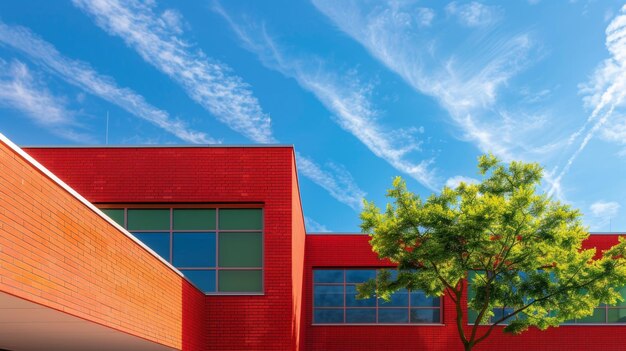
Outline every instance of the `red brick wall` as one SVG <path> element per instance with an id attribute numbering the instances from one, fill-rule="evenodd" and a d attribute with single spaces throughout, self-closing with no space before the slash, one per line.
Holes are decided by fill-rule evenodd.
<path id="1" fill-rule="evenodd" d="M 177 349 L 184 345 L 182 330 L 183 312 L 186 304 L 202 302 L 200 291 L 187 289 L 182 277 L 39 170 L 4 143 L 0 143 L 0 291 L 91 321 Z M 198 335 L 198 328 L 191 327 L 185 336 L 192 339 Z M 196 324 L 201 320 L 196 316 L 187 316 L 187 323 Z M 183 304 L 183 293 L 187 301 Z"/>
<path id="2" fill-rule="evenodd" d="M 456 330 L 455 322 L 456 314 L 451 300 L 444 297 L 442 305 L 444 309 L 443 326 L 312 326 L 312 268 L 347 267 L 384 267 L 390 264 L 379 261 L 368 243 L 368 235 L 308 235 L 306 243 L 304 313 L 303 322 L 306 327 L 306 350 L 344 351 L 353 350 L 363 351 L 392 350 L 432 350 L 451 351 L 463 349 Z M 575 351 L 598 350 L 626 350 L 626 325 L 624 326 L 563 326 L 542 332 L 535 329 L 526 332 L 519 336 L 504 334 L 499 327 L 484 343 L 477 345 L 476 350 L 509 350 L 513 351 L 542 350 L 548 351 L 561 350 Z M 585 243 L 586 247 L 596 247 L 600 250 L 608 248 L 617 242 L 617 235 L 597 235 L 592 237 Z"/>
<path id="3" fill-rule="evenodd" d="M 204 326 L 206 349 L 225 350 L 289 350 L 293 348 L 294 326 L 294 305 L 292 286 L 292 203 L 293 199 L 292 178 L 293 148 L 287 147 L 237 148 L 233 147 L 155 148 L 31 148 L 27 151 L 90 201 L 97 203 L 264 203 L 264 232 L 265 294 L 261 296 L 209 296 L 205 297 Z"/>

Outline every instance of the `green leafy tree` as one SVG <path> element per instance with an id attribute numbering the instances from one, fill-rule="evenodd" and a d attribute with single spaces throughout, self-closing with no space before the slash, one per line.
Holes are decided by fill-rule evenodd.
<path id="1" fill-rule="evenodd" d="M 478 167 L 483 180 L 475 184 L 462 183 L 456 188 L 444 187 L 440 194 L 433 194 L 425 201 L 407 190 L 405 182 L 398 176 L 386 196 L 394 200 L 383 212 L 372 202 L 365 201 L 365 207 L 361 215 L 363 232 L 370 232 L 373 251 L 398 265 L 399 274 L 392 281 L 388 273 L 380 274 L 378 278 L 359 286 L 359 297 L 364 298 L 374 295 L 387 299 L 400 288 L 420 289 L 432 296 L 447 294 L 454 304 L 458 334 L 467 351 L 490 336 L 496 325 L 506 325 L 504 331 L 518 334 L 533 326 L 543 330 L 566 321 L 591 315 L 595 307 L 602 303 L 614 304 L 622 299 L 616 289 L 626 284 L 626 242 L 620 238 L 619 243 L 597 258 L 595 249 L 582 249 L 582 243 L 590 236 L 581 222 L 581 213 L 536 191 L 543 175 L 539 164 L 518 162 L 504 164 L 492 155 L 480 156 Z M 464 307 L 464 293 L 468 288 L 473 292 Z M 475 323 L 468 325 L 466 311 L 470 311 Z"/>

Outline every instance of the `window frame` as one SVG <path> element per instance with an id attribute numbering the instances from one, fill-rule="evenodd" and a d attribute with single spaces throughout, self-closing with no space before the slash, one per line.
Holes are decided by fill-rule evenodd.
<path id="1" fill-rule="evenodd" d="M 374 270 L 377 276 L 379 271 L 384 270 L 395 269 L 395 267 L 312 267 L 311 272 L 311 325 L 316 327 L 333 326 L 396 326 L 407 327 L 446 326 L 443 321 L 444 299 L 439 297 L 439 307 L 417 307 L 411 306 L 411 291 L 407 289 L 408 301 L 406 306 L 395 307 L 393 306 L 380 306 L 380 298 L 374 297 L 376 305 L 372 307 L 362 306 L 357 306 L 347 307 L 347 286 L 355 286 L 362 283 L 347 283 L 347 271 L 352 270 Z M 340 307 L 315 307 L 315 286 L 343 286 L 343 305 Z M 347 322 L 347 309 L 369 309 L 375 311 L 376 318 L 376 322 L 364 323 Z M 439 310 L 439 323 L 411 323 L 411 309 Z M 408 321 L 404 323 L 399 323 L 387 322 L 379 323 L 379 309 L 388 310 L 406 310 L 408 314 Z M 331 323 L 315 323 L 315 313 L 316 309 L 321 310 L 343 310 L 343 322 Z M 343 283 L 315 283 L 315 270 L 342 270 Z"/>
<path id="2" fill-rule="evenodd" d="M 158 233 L 169 234 L 169 259 L 164 257 L 162 258 L 178 270 L 210 271 L 211 270 L 215 272 L 215 292 L 206 292 L 195 284 L 183 274 L 186 280 L 204 294 L 208 296 L 261 296 L 265 295 L 265 229 L 266 225 L 265 220 L 265 209 L 263 203 L 243 203 L 233 204 L 211 203 L 200 203 L 188 204 L 184 203 L 168 204 L 152 204 L 134 203 L 130 204 L 110 203 L 95 203 L 94 205 L 101 210 L 114 209 L 120 209 L 124 211 L 123 214 L 124 224 L 119 224 L 134 236 L 134 233 Z M 261 263 L 260 267 L 219 267 L 219 241 L 220 233 L 226 234 L 230 232 L 237 233 L 258 233 L 261 237 Z M 215 233 L 215 267 L 179 267 L 174 265 L 173 248 L 175 233 Z M 128 230 L 128 209 L 169 209 L 169 230 Z M 215 210 L 215 229 L 189 230 L 174 230 L 173 215 L 175 209 L 211 209 Z M 219 271 L 260 271 L 261 289 L 257 292 L 235 291 L 219 292 Z M 261 209 L 261 228 L 252 230 L 250 229 L 219 229 L 219 209 Z M 150 250 L 154 251 L 151 247 Z"/>

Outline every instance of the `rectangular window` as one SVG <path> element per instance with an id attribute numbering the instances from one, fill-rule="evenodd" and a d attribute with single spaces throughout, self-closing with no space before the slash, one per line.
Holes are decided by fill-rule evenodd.
<path id="1" fill-rule="evenodd" d="M 563 325 L 580 324 L 622 324 L 626 323 L 626 287 L 622 287 L 619 292 L 624 301 L 620 302 L 615 305 L 609 305 L 603 304 L 596 308 L 594 310 L 593 314 L 584 318 L 566 321 Z M 494 308 L 493 311 L 494 315 L 487 320 L 483 321 L 483 324 L 490 324 L 513 312 L 513 308 L 503 306 Z M 474 324 L 478 316 L 478 312 L 468 308 L 468 321 L 470 324 Z M 468 285 L 468 300 L 473 298 L 475 295 L 475 291 L 473 290 L 471 285 Z M 499 324 L 506 325 L 508 320 L 518 318 L 525 318 L 520 314 L 508 318 L 508 319 Z M 474 272 L 469 272 L 468 281 L 472 280 L 476 273 Z"/>
<path id="2" fill-rule="evenodd" d="M 389 302 L 373 297 L 366 299 L 357 299 L 357 285 L 375 278 L 380 270 L 372 269 L 314 269 L 313 274 L 313 324 L 441 324 L 441 308 L 440 297 L 428 297 L 421 291 L 400 290 L 393 294 Z M 396 271 L 392 270 L 392 280 Z"/>
<path id="3" fill-rule="evenodd" d="M 143 208 L 139 206 L 131 208 L 102 208 L 103 212 L 132 233 L 136 237 L 179 270 L 200 289 L 209 294 L 255 294 L 263 292 L 263 210 L 259 208 L 186 208 L 182 206 L 174 208 Z"/>

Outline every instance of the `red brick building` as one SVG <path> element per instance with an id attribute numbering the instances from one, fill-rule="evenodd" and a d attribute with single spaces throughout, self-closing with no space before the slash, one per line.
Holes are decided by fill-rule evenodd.
<path id="1" fill-rule="evenodd" d="M 377 274 L 377 270 L 391 267 L 371 252 L 366 235 L 306 235 L 300 199 L 294 153 L 292 146 L 232 147 L 125 147 L 19 148 L 0 135 L 0 349 L 18 350 L 462 350 L 454 324 L 455 312 L 447 298 L 430 298 L 417 291 L 399 292 L 390 302 L 354 299 L 354 285 Z M 626 350 L 626 306 L 603 306 L 589 319 L 541 332 L 533 329 L 517 337 L 495 332 L 478 350 Z M 594 235 L 585 245 L 604 249 L 617 242 L 617 235 Z"/>

